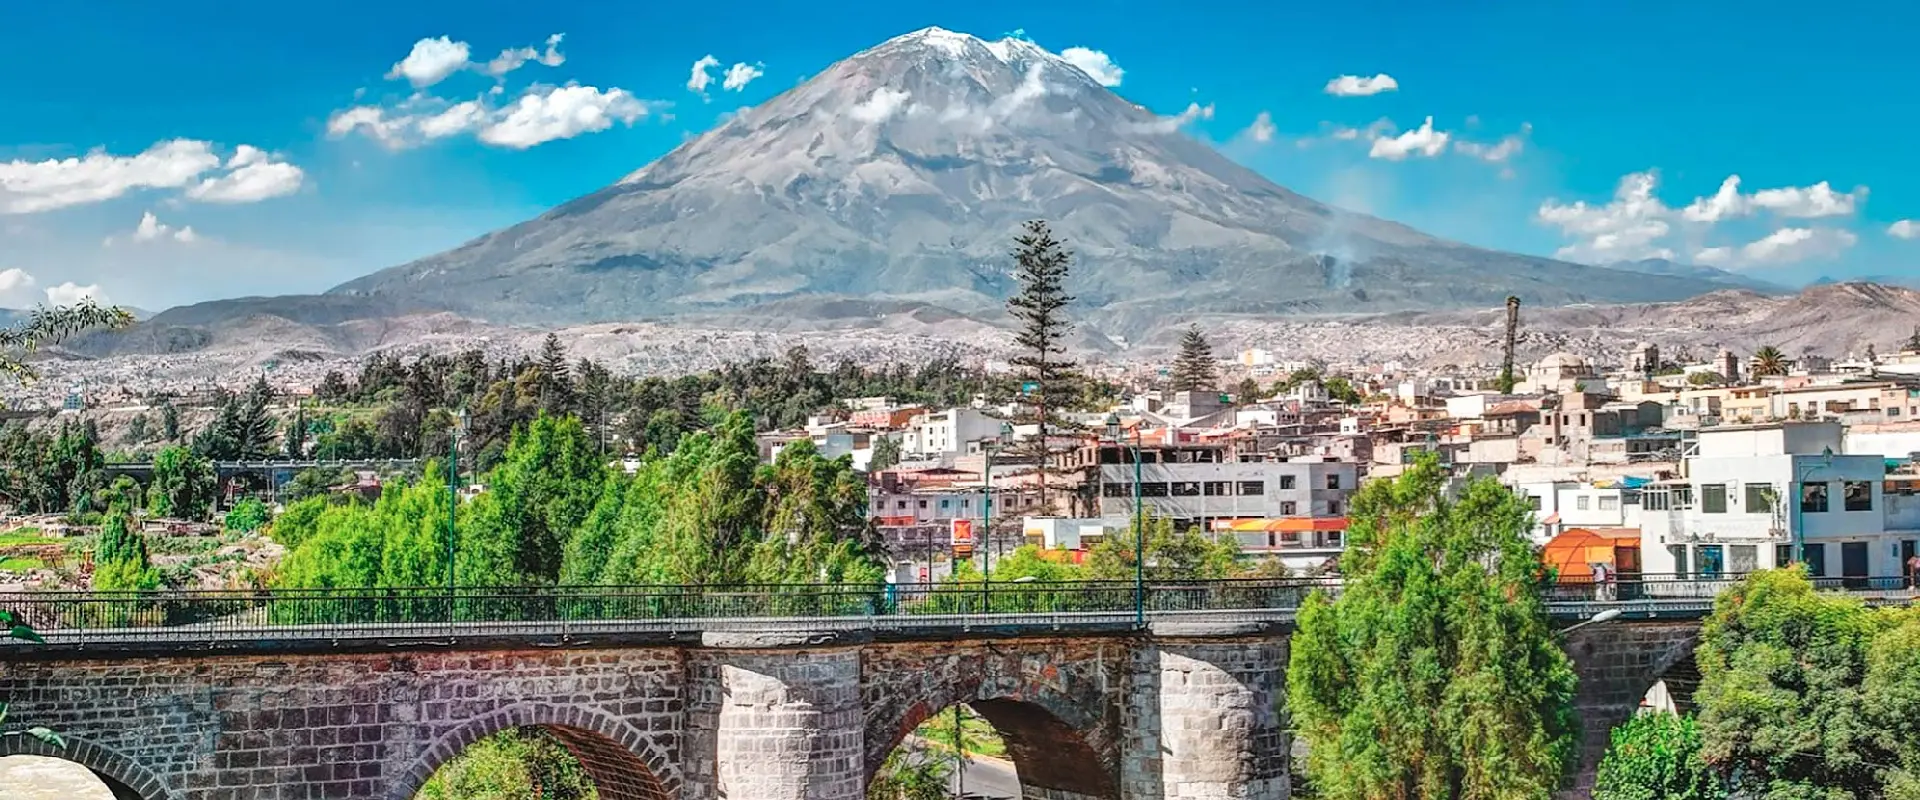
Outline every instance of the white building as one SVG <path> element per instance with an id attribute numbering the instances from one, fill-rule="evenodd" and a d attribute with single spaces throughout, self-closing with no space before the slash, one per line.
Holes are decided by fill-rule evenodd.
<path id="1" fill-rule="evenodd" d="M 1646 574 L 1738 574 L 1793 563 L 1793 544 L 1802 544 L 1805 564 L 1816 577 L 1847 578 L 1889 577 L 1903 574 L 1902 563 L 1920 541 L 1920 509 L 1895 508 L 1884 493 L 1885 461 L 1881 455 L 1843 455 L 1841 426 L 1837 421 L 1714 427 L 1700 430 L 1697 451 L 1682 462 L 1682 478 L 1651 485 L 1642 493 L 1642 553 Z"/>
<path id="2" fill-rule="evenodd" d="M 914 416 L 902 438 L 902 454 L 923 458 L 934 458 L 966 452 L 968 443 L 980 439 L 1001 436 L 1003 420 L 970 408 L 953 408 Z"/>
<path id="3" fill-rule="evenodd" d="M 1303 457 L 1282 461 L 1227 461 L 1221 448 L 1200 447 L 1150 447 L 1142 450 L 1144 457 L 1138 474 L 1141 503 L 1150 515 L 1172 519 L 1178 527 L 1207 526 L 1215 519 L 1274 519 L 1304 517 L 1342 517 L 1347 513 L 1346 501 L 1357 486 L 1357 465 L 1319 456 Z M 1131 449 L 1106 445 L 1101 448 L 1099 474 L 1099 514 L 1104 517 L 1127 518 L 1133 514 L 1136 472 Z"/>
<path id="4" fill-rule="evenodd" d="M 1536 543 L 1544 543 L 1568 528 L 1641 528 L 1640 491 L 1620 486 L 1600 486 L 1590 483 L 1570 481 L 1520 483 L 1515 486 L 1516 493 L 1526 498 L 1535 512 L 1535 524 L 1531 534 Z"/>

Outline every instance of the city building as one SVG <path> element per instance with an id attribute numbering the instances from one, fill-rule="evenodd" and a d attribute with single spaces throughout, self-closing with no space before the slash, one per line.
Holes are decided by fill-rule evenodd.
<path id="1" fill-rule="evenodd" d="M 911 457 L 937 458 L 966 452 L 968 443 L 980 439 L 997 437 L 1002 434 L 1003 420 L 972 408 L 953 408 L 942 411 L 922 413 L 913 417 L 901 441 L 903 454 Z"/>

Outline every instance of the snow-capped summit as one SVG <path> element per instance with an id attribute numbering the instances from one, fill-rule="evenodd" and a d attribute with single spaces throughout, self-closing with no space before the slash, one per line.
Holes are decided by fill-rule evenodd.
<path id="1" fill-rule="evenodd" d="M 1618 274 L 1545 259 L 1487 251 L 1435 239 L 1395 223 L 1331 208 L 1272 183 L 1185 132 L 1208 112 L 1199 105 L 1160 115 L 1120 97 L 1073 64 L 1024 37 L 989 40 L 929 27 L 870 47 L 687 143 L 613 185 L 443 254 L 367 276 L 333 290 L 433 305 L 499 320 L 547 323 L 614 320 L 683 312 L 730 311 L 773 300 L 821 297 L 932 304 L 967 313 L 997 314 L 1012 287 L 1006 251 L 1020 221 L 1047 218 L 1078 255 L 1073 291 L 1118 330 L 1195 312 L 1339 311 L 1498 305 L 1511 293 L 1543 306 L 1576 301 L 1668 299 L 1699 294 L 1704 284 L 1681 277 Z"/>

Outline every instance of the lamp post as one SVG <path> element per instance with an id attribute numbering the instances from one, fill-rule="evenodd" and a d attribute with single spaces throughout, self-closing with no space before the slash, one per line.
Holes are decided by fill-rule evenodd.
<path id="1" fill-rule="evenodd" d="M 987 601 L 987 611 L 991 612 L 990 601 L 991 574 L 993 551 L 992 515 L 993 488 L 991 474 L 993 454 L 1000 448 L 1000 441 L 1011 435 L 1012 427 L 1009 423 L 1003 422 L 1000 427 L 1000 438 L 983 446 L 983 524 L 981 534 L 981 543 L 983 555 L 983 599 Z"/>
<path id="2" fill-rule="evenodd" d="M 1134 426 L 1132 454 L 1134 464 L 1133 501 L 1133 522 L 1135 542 L 1135 597 L 1136 625 L 1144 627 L 1144 539 L 1145 535 L 1141 486 L 1142 479 L 1141 439 L 1139 427 Z M 1122 444 L 1121 425 L 1117 413 L 1110 413 L 1106 420 L 1107 431 L 1118 447 Z"/>
<path id="3" fill-rule="evenodd" d="M 1789 563 L 1805 563 L 1805 539 L 1803 529 L 1804 513 L 1803 502 L 1804 484 L 1807 477 L 1817 470 L 1831 466 L 1834 454 L 1831 447 L 1823 447 L 1821 463 L 1811 464 L 1796 470 L 1794 485 L 1789 485 L 1789 492 L 1792 496 L 1786 499 L 1792 504 L 1794 514 L 1792 528 L 1789 532 L 1790 551 L 1789 556 Z"/>
<path id="4" fill-rule="evenodd" d="M 1559 630 L 1557 633 L 1562 636 L 1575 630 L 1589 625 L 1602 624 L 1613 621 L 1621 616 L 1622 612 L 1620 608 L 1609 608 L 1599 612 L 1591 618 Z"/>

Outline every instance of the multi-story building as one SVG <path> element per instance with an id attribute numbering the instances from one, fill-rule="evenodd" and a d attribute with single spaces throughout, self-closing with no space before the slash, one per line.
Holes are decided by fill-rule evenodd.
<path id="1" fill-rule="evenodd" d="M 1141 505 L 1151 515 L 1172 519 L 1176 525 L 1210 527 L 1213 520 L 1345 516 L 1347 499 L 1357 486 L 1357 464 L 1318 455 L 1270 461 L 1253 454 L 1237 454 L 1227 447 L 1210 443 L 1142 447 L 1137 480 Z M 1125 517 L 1133 514 L 1136 473 L 1132 448 L 1106 443 L 1099 446 L 1097 484 L 1099 517 Z"/>
<path id="2" fill-rule="evenodd" d="M 1515 491 L 1526 499 L 1535 512 L 1535 525 L 1531 534 L 1536 542 L 1544 543 L 1563 531 L 1572 528 L 1607 529 L 1640 527 L 1640 491 L 1617 483 L 1606 486 L 1574 481 L 1551 482 L 1525 483 L 1515 486 Z"/>
<path id="3" fill-rule="evenodd" d="M 924 458 L 934 458 L 966 452 L 968 442 L 1002 435 L 1004 421 L 973 408 L 954 408 L 916 415 L 908 425 L 902 440 L 903 454 Z"/>
<path id="4" fill-rule="evenodd" d="M 1803 561 L 1816 577 L 1868 578 L 1899 575 L 1920 539 L 1920 512 L 1908 513 L 1885 496 L 1886 462 L 1880 454 L 1842 455 L 1842 427 L 1838 422 L 1785 423 L 1702 428 L 1695 451 L 1682 461 L 1682 477 L 1649 485 L 1642 493 L 1643 554 L 1648 574 L 1731 575 Z"/>

